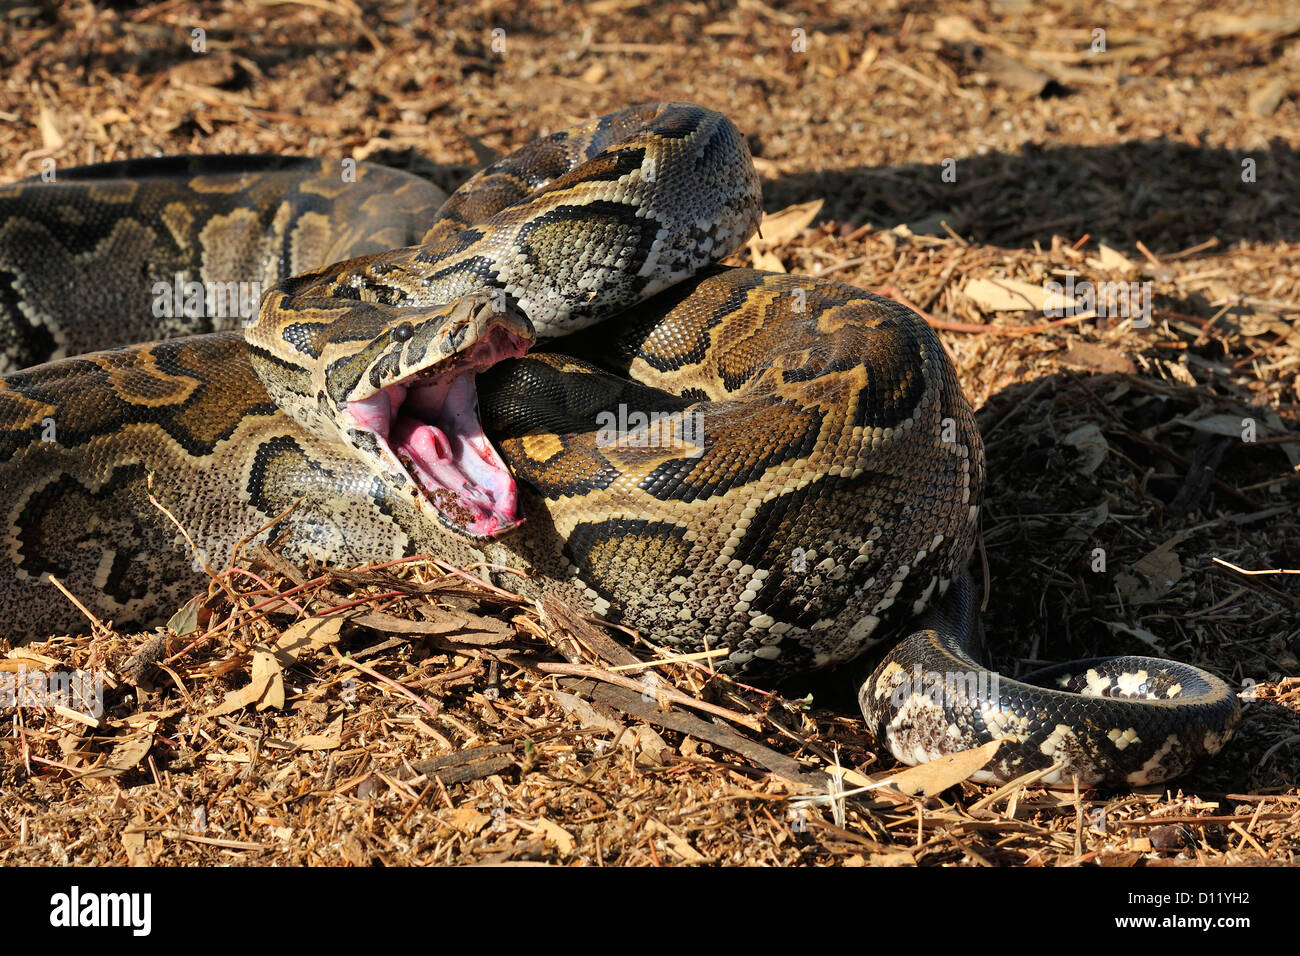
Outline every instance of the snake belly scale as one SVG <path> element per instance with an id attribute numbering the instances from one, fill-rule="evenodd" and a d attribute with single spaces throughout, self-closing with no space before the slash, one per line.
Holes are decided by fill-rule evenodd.
<path id="1" fill-rule="evenodd" d="M 539 139 L 482 171 L 449 197 L 421 179 L 362 163 L 346 178 L 331 163 L 258 157 L 197 157 L 104 164 L 0 188 L 0 383 L 1 620 L 19 638 L 79 628 L 79 615 L 44 579 L 54 574 L 96 614 L 124 626 L 157 624 L 200 584 L 202 567 L 226 567 L 237 543 L 288 509 L 273 535 L 287 558 L 354 564 L 427 551 L 461 564 L 485 561 L 530 569 L 525 593 L 549 593 L 633 627 L 676 652 L 723 648 L 720 671 L 769 679 L 856 660 L 877 643 L 899 639 L 859 692 L 864 712 L 879 740 L 906 763 L 1004 738 L 985 780 L 1041 769 L 1047 783 L 1130 784 L 1167 780 L 1224 743 L 1238 718 L 1236 699 L 1222 681 L 1188 666 L 1148 658 L 1107 659 L 1053 669 L 1027 683 L 1001 679 L 975 656 L 979 632 L 965 569 L 975 538 L 985 471 L 981 439 L 944 347 L 923 319 L 899 304 L 837 282 L 714 265 L 743 244 L 760 220 L 759 185 L 742 135 L 726 117 L 691 104 L 636 106 Z M 172 277 L 183 283 L 256 283 L 267 290 L 252 321 L 149 307 Z M 970 679 L 933 695 L 926 676 L 957 673 Z M 191 535 L 197 556 L 151 496 Z"/>

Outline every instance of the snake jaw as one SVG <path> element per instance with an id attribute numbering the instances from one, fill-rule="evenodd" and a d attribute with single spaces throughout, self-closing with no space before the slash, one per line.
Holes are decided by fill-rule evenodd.
<path id="1" fill-rule="evenodd" d="M 523 355 L 532 343 L 503 324 L 491 324 L 475 339 L 450 356 L 411 373 L 365 397 L 351 398 L 342 408 L 345 437 L 387 476 L 400 476 L 418 506 L 458 535 L 476 539 L 495 537 L 523 523 L 514 477 L 481 427 L 475 375 L 505 359 Z M 354 429 L 374 437 L 374 442 L 353 439 L 346 434 Z"/>

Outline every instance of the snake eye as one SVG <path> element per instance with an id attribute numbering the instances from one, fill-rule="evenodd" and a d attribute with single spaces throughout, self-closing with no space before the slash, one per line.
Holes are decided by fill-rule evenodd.
<path id="1" fill-rule="evenodd" d="M 404 341 L 408 340 L 413 336 L 414 332 L 413 326 L 409 323 L 403 323 L 393 329 L 391 333 L 393 338 L 397 341 Z"/>

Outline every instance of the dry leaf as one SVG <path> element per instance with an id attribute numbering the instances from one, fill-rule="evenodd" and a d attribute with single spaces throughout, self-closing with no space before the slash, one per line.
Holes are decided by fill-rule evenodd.
<path id="1" fill-rule="evenodd" d="M 837 767 L 826 763 L 825 772 L 833 776 L 839 774 L 845 786 L 852 787 L 872 786 L 880 783 L 879 779 L 864 775 L 849 767 L 841 766 Z"/>
<path id="2" fill-rule="evenodd" d="M 781 273 L 786 273 L 786 269 L 781 259 L 774 254 L 765 250 L 755 248 L 751 248 L 753 267 L 757 270 Z"/>
<path id="3" fill-rule="evenodd" d="M 557 850 L 562 854 L 569 854 L 573 852 L 576 846 L 576 842 L 571 834 L 561 826 L 545 818 L 540 818 L 532 823 L 535 832 L 540 831 L 546 840 L 554 844 Z"/>
<path id="4" fill-rule="evenodd" d="M 1243 415 L 1217 414 L 1194 420 L 1178 417 L 1176 422 L 1199 432 L 1241 439 L 1243 434 Z"/>
<path id="5" fill-rule="evenodd" d="M 128 715 L 121 720 L 112 722 L 113 726 L 124 725 L 137 729 L 147 728 L 151 732 L 155 731 L 162 720 L 180 713 L 182 709 L 180 706 L 161 711 L 143 711 Z"/>
<path id="6" fill-rule="evenodd" d="M 1288 80 L 1284 77 L 1278 76 L 1260 86 L 1249 95 L 1247 102 L 1248 109 L 1253 113 L 1260 116 L 1269 116 L 1275 111 L 1287 94 L 1289 85 Z"/>
<path id="7" fill-rule="evenodd" d="M 344 717 L 342 714 L 328 725 L 324 732 L 306 735 L 293 742 L 300 749 L 306 751 L 315 751 L 335 749 L 341 745 L 342 731 Z"/>
<path id="8" fill-rule="evenodd" d="M 1162 600 L 1182 576 L 1181 562 L 1172 547 L 1185 536 L 1180 535 L 1163 544 L 1137 561 L 1133 567 L 1143 575 L 1149 583 L 1126 571 L 1120 571 L 1115 576 L 1115 591 L 1130 605 L 1143 605 Z M 1156 638 L 1150 632 L 1125 625 L 1106 625 L 1135 636 L 1151 644 L 1156 645 Z"/>
<path id="9" fill-rule="evenodd" d="M 1106 867 L 1132 867 L 1141 859 L 1142 854 L 1136 851 L 1109 851 L 1103 850 L 1098 853 L 1096 861 L 1099 866 Z"/>
<path id="10" fill-rule="evenodd" d="M 915 866 L 916 862 L 915 857 L 911 851 L 904 850 L 895 852 L 875 853 L 869 854 L 864 865 L 879 867 Z"/>
<path id="11" fill-rule="evenodd" d="M 1101 269 L 1107 272 L 1128 274 L 1136 272 L 1136 266 L 1128 257 L 1106 245 L 1102 244 L 1099 249 Z"/>
<path id="12" fill-rule="evenodd" d="M 993 740 L 977 748 L 943 756 L 930 762 L 909 768 L 889 778 L 889 782 L 908 795 L 932 796 L 967 779 L 986 765 L 1001 745 L 1002 740 Z"/>
<path id="13" fill-rule="evenodd" d="M 121 839 L 127 857 L 128 865 L 134 867 L 142 867 L 152 865 L 147 849 L 146 833 L 140 830 L 129 828 L 123 831 Z"/>
<path id="14" fill-rule="evenodd" d="M 625 729 L 623 724 L 597 711 L 594 706 L 587 701 L 577 696 L 553 689 L 550 693 L 566 712 L 579 721 L 581 728 L 616 733 Z"/>
<path id="15" fill-rule="evenodd" d="M 1183 539 L 1184 535 L 1177 535 L 1142 557 L 1135 563 L 1134 568 L 1152 580 L 1154 586 L 1164 593 L 1181 579 L 1182 573 L 1180 559 L 1173 547 Z"/>
<path id="16" fill-rule="evenodd" d="M 978 31 L 971 20 L 963 16 L 957 15 L 943 15 L 935 18 L 931 28 L 932 33 L 941 40 L 956 42 L 978 36 Z"/>
<path id="17" fill-rule="evenodd" d="M 328 617 L 318 618 L 310 618 L 296 622 L 286 630 L 275 643 L 275 649 L 278 654 L 286 655 L 292 660 L 297 660 L 301 653 L 308 651 L 317 651 L 339 642 L 339 636 L 346 619 L 336 614 Z"/>
<path id="18" fill-rule="evenodd" d="M 1107 502 L 1103 500 L 1093 507 L 1079 510 L 1072 513 L 1070 523 L 1063 534 L 1063 540 L 1078 543 L 1091 542 L 1093 538 L 1091 532 L 1098 528 L 1110 518 L 1109 507 Z"/>
<path id="19" fill-rule="evenodd" d="M 1064 363 L 1105 372 L 1134 374 L 1137 370 L 1136 366 L 1128 356 L 1116 350 L 1084 341 L 1072 341 L 1061 358 Z"/>
<path id="20" fill-rule="evenodd" d="M 1086 476 L 1092 475 L 1105 460 L 1109 451 L 1109 445 L 1101 430 L 1096 424 L 1088 423 L 1073 430 L 1062 438 L 1063 443 L 1078 450 L 1081 457 L 1074 467 L 1075 471 Z"/>
<path id="21" fill-rule="evenodd" d="M 1162 652 L 1162 645 L 1158 638 L 1148 630 L 1118 622 L 1102 622 L 1105 626 L 1113 632 L 1126 634 L 1139 640 L 1156 650 Z M 1128 577 L 1130 581 L 1137 581 L 1131 576 L 1120 575 L 1123 577 Z"/>
<path id="22" fill-rule="evenodd" d="M 813 221 L 823 206 L 823 200 L 818 199 L 809 202 L 793 205 L 772 214 L 764 214 L 759 227 L 759 231 L 750 241 L 750 246 L 769 249 L 799 237 Z"/>
<path id="23" fill-rule="evenodd" d="M 86 774 L 85 778 L 93 778 L 119 775 L 135 768 L 145 759 L 151 749 L 154 735 L 150 732 L 119 739 L 103 764 Z"/>
<path id="24" fill-rule="evenodd" d="M 453 643 L 476 645 L 491 645 L 507 642 L 515 637 L 515 630 L 500 621 L 463 612 L 438 608 L 438 616 L 432 620 L 410 620 L 381 612 L 370 612 L 353 618 L 354 622 L 384 633 L 425 636 L 454 635 Z"/>
<path id="25" fill-rule="evenodd" d="M 38 101 L 38 115 L 37 126 L 42 138 L 43 147 L 50 152 L 56 152 L 64 146 L 64 140 L 55 123 L 53 115 L 43 101 Z"/>
<path id="26" fill-rule="evenodd" d="M 664 739 L 653 728 L 646 724 L 640 724 L 630 729 L 631 731 L 620 736 L 619 740 L 620 746 L 635 754 L 637 761 L 643 765 L 659 766 L 663 763 L 662 752 L 672 749 Z"/>
<path id="27" fill-rule="evenodd" d="M 952 233 L 960 233 L 966 226 L 966 221 L 964 217 L 951 211 L 938 211 L 909 222 L 905 224 L 913 235 L 926 236 L 948 237 Z"/>
<path id="28" fill-rule="evenodd" d="M 211 95 L 219 99 L 231 96 L 228 90 L 213 89 L 230 83 L 238 77 L 238 66 L 233 55 L 225 51 L 215 51 L 210 54 L 195 58 L 191 57 L 186 60 L 173 66 L 168 73 L 168 79 L 172 86 L 183 89 L 191 85 L 206 88 Z"/>
<path id="29" fill-rule="evenodd" d="M 1046 297 L 1045 291 L 1041 285 L 1010 279 L 974 279 L 967 283 L 962 293 L 984 312 L 1009 311 L 1040 311 L 1043 307 Z"/>
<path id="30" fill-rule="evenodd" d="M 228 694 L 220 705 L 205 716 L 213 717 L 229 713 L 254 703 L 260 711 L 271 707 L 283 708 L 285 699 L 282 666 L 273 653 L 265 648 L 258 648 L 253 652 L 252 679 L 249 684 Z"/>
<path id="31" fill-rule="evenodd" d="M 167 628 L 178 637 L 185 637 L 197 630 L 198 622 L 198 607 L 202 600 L 201 596 L 196 595 L 174 614 L 167 622 Z"/>
<path id="32" fill-rule="evenodd" d="M 645 829 L 650 833 L 662 836 L 670 849 L 685 863 L 706 863 L 710 860 L 698 851 L 684 838 L 656 819 L 650 818 L 645 825 Z"/>
<path id="33" fill-rule="evenodd" d="M 130 122 L 132 118 L 129 114 L 117 107 L 112 107 L 100 113 L 95 115 L 94 120 L 98 123 L 105 126 L 117 123 L 126 122 Z"/>
<path id="34" fill-rule="evenodd" d="M 963 40 L 952 43 L 952 50 L 961 57 L 963 66 L 981 79 L 981 83 L 992 83 L 1005 89 L 1019 91 L 1035 96 L 1040 96 L 1052 89 L 1057 82 L 1054 76 L 1014 58 L 987 44 L 972 40 Z"/>
<path id="35" fill-rule="evenodd" d="M 1294 332 L 1292 326 L 1283 320 L 1275 313 L 1262 311 L 1241 316 L 1238 330 L 1242 336 L 1254 337 L 1271 334 L 1286 337 Z"/>
<path id="36" fill-rule="evenodd" d="M 457 830 L 470 835 L 476 834 L 491 821 L 492 817 L 476 810 L 470 806 L 463 806 L 453 811 L 443 823 Z"/>

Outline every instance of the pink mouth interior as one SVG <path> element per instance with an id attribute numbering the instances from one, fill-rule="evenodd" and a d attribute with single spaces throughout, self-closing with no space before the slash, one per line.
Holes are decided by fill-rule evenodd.
<path id="1" fill-rule="evenodd" d="M 484 432 L 479 420 L 475 373 L 503 359 L 523 355 L 529 345 L 497 327 L 469 349 L 446 362 L 346 406 L 356 424 L 385 442 L 448 523 L 470 535 L 484 537 L 499 534 L 521 523 L 515 480 Z"/>

